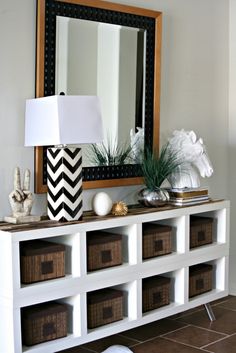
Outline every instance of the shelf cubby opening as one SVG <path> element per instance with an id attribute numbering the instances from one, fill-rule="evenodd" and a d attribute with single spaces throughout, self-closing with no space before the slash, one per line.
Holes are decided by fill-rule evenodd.
<path id="1" fill-rule="evenodd" d="M 227 223 L 226 214 L 226 209 L 219 209 L 221 210 L 216 210 L 212 211 L 199 213 L 193 216 L 203 217 L 204 218 L 209 218 L 213 220 L 212 229 L 212 243 L 225 243 L 227 239 L 226 238 L 227 233 L 226 232 L 226 221 Z"/>
<path id="2" fill-rule="evenodd" d="M 22 341 L 23 347 L 31 347 L 35 346 L 39 344 L 45 343 L 66 337 L 73 334 L 73 309 L 74 305 L 73 302 L 73 298 L 64 298 L 60 300 L 51 301 L 38 304 L 21 308 L 21 331 Z"/>
<path id="3" fill-rule="evenodd" d="M 88 331 L 94 329 L 123 320 L 125 317 L 125 313 L 127 306 L 127 293 L 120 289 L 112 287 L 105 288 L 93 291 L 87 293 L 87 323 Z"/>
<path id="4" fill-rule="evenodd" d="M 207 295 L 216 288 L 216 263 L 215 261 L 212 261 L 208 262 L 200 263 L 190 266 L 189 269 L 189 299 L 190 301 L 195 299 L 201 295 Z"/>
<path id="5" fill-rule="evenodd" d="M 138 225 L 136 224 L 132 224 L 130 225 L 112 228 L 108 228 L 111 233 L 115 233 L 122 234 L 122 254 L 123 264 L 136 264 L 137 262 L 137 253 L 138 233 Z"/>
<path id="6" fill-rule="evenodd" d="M 224 291 L 227 287 L 227 262 L 226 257 L 223 257 L 210 261 L 206 263 L 212 266 L 212 290 L 220 291 Z"/>
<path id="7" fill-rule="evenodd" d="M 87 262 L 87 272 L 90 273 L 98 270 L 109 269 L 113 267 L 137 263 L 137 227 L 135 223 L 134 225 L 111 228 L 109 228 L 87 232 L 86 236 Z"/>
<path id="8" fill-rule="evenodd" d="M 167 306 L 173 301 L 174 297 L 174 290 L 173 277 L 166 273 L 164 274 L 158 275 L 150 277 L 142 278 L 142 309 L 143 315 L 157 309 L 162 309 Z"/>
<path id="9" fill-rule="evenodd" d="M 184 304 L 185 300 L 185 285 L 184 287 L 185 279 L 185 274 L 186 272 L 185 267 L 177 270 L 169 272 L 164 273 L 156 276 L 148 277 L 142 279 L 142 310 L 144 316 L 156 311 L 161 311 L 169 309 L 171 307 L 175 307 Z"/>
<path id="10" fill-rule="evenodd" d="M 83 261 L 84 261 L 83 257 L 80 255 L 84 253 L 85 245 L 85 240 L 86 236 L 84 232 L 80 232 L 82 233 L 78 233 L 67 235 L 69 234 L 58 236 L 57 236 L 50 238 L 50 241 L 55 243 L 62 244 L 65 246 L 65 269 L 66 275 L 71 275 L 74 277 L 78 277 L 85 273 L 84 265 Z"/>
<path id="11" fill-rule="evenodd" d="M 61 278 L 71 274 L 70 271 L 66 265 L 68 261 L 68 257 L 66 247 L 62 242 L 58 242 L 51 238 L 47 238 L 43 239 L 22 241 L 19 244 L 20 277 L 21 287 L 22 287 L 51 280 L 61 279 Z"/>
<path id="12" fill-rule="evenodd" d="M 81 248 L 81 243 L 83 239 L 83 235 L 82 233 L 76 234 L 56 236 L 45 238 L 39 240 L 21 241 L 19 245 L 21 287 L 26 287 L 24 286 L 39 284 L 46 281 L 55 280 L 59 280 L 63 277 L 79 276 L 84 272 L 83 259 L 80 254 L 84 253 Z"/>
<path id="13" fill-rule="evenodd" d="M 185 231 L 186 225 L 186 217 L 184 216 L 180 216 L 182 217 L 169 218 L 162 220 L 150 222 L 153 224 L 155 224 L 163 226 L 171 227 L 171 253 L 175 254 L 176 253 L 184 253 L 184 252 L 186 248 L 185 238 L 186 230 Z"/>
<path id="14" fill-rule="evenodd" d="M 135 281 L 119 284 L 121 285 L 114 286 L 114 289 L 121 290 L 123 293 L 123 311 L 124 319 L 128 317 L 128 320 L 134 320 L 138 318 L 139 303 L 138 300 L 138 282 L 136 279 Z"/>

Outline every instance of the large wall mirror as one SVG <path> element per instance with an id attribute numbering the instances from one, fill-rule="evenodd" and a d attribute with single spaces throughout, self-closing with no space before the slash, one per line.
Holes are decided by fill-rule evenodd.
<path id="1" fill-rule="evenodd" d="M 139 132 L 144 145 L 158 151 L 159 143 L 160 69 L 161 34 L 161 13 L 155 11 L 95 0 L 38 0 L 37 7 L 37 53 L 36 76 L 36 96 L 40 97 L 63 93 L 70 95 L 96 95 L 100 97 L 103 122 L 104 136 L 104 145 L 108 148 L 126 149 L 131 143 L 130 134 Z M 130 156 L 125 161 L 102 164 L 91 158 L 92 150 L 91 146 L 82 146 L 83 152 L 83 188 L 93 188 L 141 184 L 142 180 L 138 159 Z M 46 148 L 36 146 L 35 153 L 35 191 L 39 193 L 46 192 L 47 177 L 46 172 Z"/>

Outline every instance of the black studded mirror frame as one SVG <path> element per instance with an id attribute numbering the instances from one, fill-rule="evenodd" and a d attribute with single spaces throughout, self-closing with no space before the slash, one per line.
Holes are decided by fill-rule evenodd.
<path id="1" fill-rule="evenodd" d="M 47 96 L 55 94 L 55 69 L 56 47 L 56 17 L 61 16 L 114 24 L 143 29 L 146 33 L 145 70 L 145 115 L 144 119 L 145 141 L 145 145 L 153 149 L 154 123 L 154 114 L 158 115 L 155 119 L 158 131 L 158 141 L 155 141 L 155 149 L 158 150 L 159 139 L 159 99 L 160 91 L 158 87 L 160 79 L 160 67 L 156 67 L 156 54 L 160 55 L 160 43 L 157 42 L 157 15 L 161 22 L 161 13 L 149 10 L 144 10 L 144 13 L 148 12 L 148 16 L 126 12 L 122 12 L 126 6 L 117 4 L 117 8 L 121 7 L 122 11 L 111 10 L 98 7 L 94 7 L 94 3 L 103 3 L 100 1 L 86 0 L 88 1 L 71 0 L 71 2 L 56 0 L 38 0 L 38 16 L 42 15 L 42 11 L 45 11 L 44 21 L 44 54 L 37 53 L 37 59 L 42 61 L 43 55 L 43 86 L 40 93 L 38 88 L 40 84 L 37 81 L 42 79 L 37 71 L 36 83 L 36 96 Z M 124 165 L 83 167 L 83 178 L 84 188 L 91 188 L 113 186 L 138 184 L 142 183 L 142 176 L 139 164 L 126 164 Z M 46 155 L 47 147 L 36 147 L 36 163 L 35 167 L 36 171 L 35 192 L 40 193 L 46 191 L 47 177 L 46 163 L 47 159 Z M 38 43 L 37 47 L 39 52 L 39 41 L 42 41 L 42 34 L 38 35 Z M 161 34 L 158 34 L 158 40 L 161 41 Z M 159 49 L 154 47 L 158 45 Z M 91 2 L 93 6 L 89 6 Z M 154 104 L 158 105 L 154 108 Z M 140 11 L 141 9 L 134 8 Z M 42 27 L 42 20 L 40 25 Z M 159 31 L 161 29 L 159 24 Z M 160 57 L 158 62 L 160 63 Z"/>

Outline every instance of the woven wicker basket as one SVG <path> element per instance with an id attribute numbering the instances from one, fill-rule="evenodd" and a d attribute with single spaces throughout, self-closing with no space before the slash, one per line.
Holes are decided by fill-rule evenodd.
<path id="1" fill-rule="evenodd" d="M 172 229 L 170 226 L 156 224 L 154 223 L 147 223 L 143 224 L 143 259 L 151 258 L 154 257 L 171 253 L 172 251 L 171 233 Z"/>
<path id="2" fill-rule="evenodd" d="M 199 264 L 197 265 L 191 266 L 189 269 L 189 297 L 193 297 L 206 292 L 212 290 L 212 275 L 213 269 L 212 265 L 204 264 Z"/>
<path id="3" fill-rule="evenodd" d="M 191 216 L 190 219 L 190 248 L 198 247 L 204 245 L 212 243 L 212 236 L 213 220 L 212 218 L 208 218 L 195 216 Z"/>
<path id="4" fill-rule="evenodd" d="M 65 276 L 65 246 L 62 244 L 58 244 L 40 240 L 29 241 L 21 242 L 20 247 L 21 278 L 21 282 L 27 284 L 31 283 Z"/>
<path id="5" fill-rule="evenodd" d="M 31 307 L 23 308 L 22 311 L 22 341 L 25 345 L 29 346 L 37 344 L 43 342 L 67 336 L 67 305 L 60 304 L 53 302 L 49 303 L 39 304 Z"/>
<path id="6" fill-rule="evenodd" d="M 88 328 L 93 328 L 107 324 L 116 321 L 123 319 L 123 291 L 117 290 L 110 288 L 106 289 L 98 290 L 87 294 L 87 312 Z"/>
<path id="7" fill-rule="evenodd" d="M 170 300 L 170 285 L 171 279 L 166 277 L 160 276 L 155 276 L 149 278 L 143 279 L 143 285 L 142 283 L 143 288 L 142 293 L 142 306 L 143 312 L 146 312 L 169 304 Z"/>
<path id="8" fill-rule="evenodd" d="M 122 264 L 122 235 L 109 233 L 107 232 L 98 231 L 96 232 L 91 232 L 87 233 L 87 267 L 88 271 L 91 271 L 109 267 L 120 265 Z"/>

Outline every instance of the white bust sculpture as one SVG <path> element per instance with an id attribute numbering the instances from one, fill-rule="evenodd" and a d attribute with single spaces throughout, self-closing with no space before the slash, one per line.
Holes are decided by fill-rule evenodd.
<path id="1" fill-rule="evenodd" d="M 168 179 L 170 183 L 172 188 L 196 188 L 200 187 L 200 180 L 199 176 L 203 177 L 210 177 L 213 172 L 213 168 L 210 160 L 207 154 L 202 138 L 197 138 L 197 137 L 194 131 L 186 131 L 184 129 L 180 130 L 175 130 L 169 140 L 170 148 L 172 151 L 176 152 L 179 159 L 183 161 L 183 163 L 174 174 L 173 172 Z"/>

